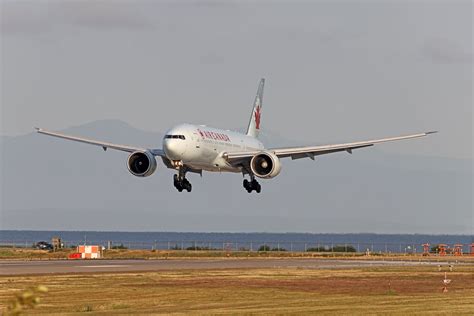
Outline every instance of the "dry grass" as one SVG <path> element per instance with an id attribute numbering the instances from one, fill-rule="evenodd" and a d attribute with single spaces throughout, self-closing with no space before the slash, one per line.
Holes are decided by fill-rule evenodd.
<path id="1" fill-rule="evenodd" d="M 72 315 L 84 313 L 95 314 L 147 314 L 151 313 L 236 314 L 302 314 L 327 313 L 368 315 L 373 314 L 411 314 L 420 313 L 472 315 L 474 308 L 474 267 L 457 265 L 454 272 L 448 274 L 452 282 L 448 293 L 441 293 L 444 272 L 438 272 L 437 267 L 394 267 L 326 270 L 306 269 L 252 269 L 167 271 L 161 272 L 76 275 L 32 276 L 0 277 L 0 301 L 3 306 L 10 296 L 25 288 L 40 284 L 48 286 L 49 291 L 40 307 L 34 310 L 35 314 L 49 314 Z"/>
<path id="2" fill-rule="evenodd" d="M 474 256 L 466 255 L 459 257 L 450 256 L 442 257 L 434 255 L 425 257 L 420 254 L 416 255 L 394 254 L 375 254 L 370 256 L 366 256 L 362 253 L 333 253 L 303 252 L 277 252 L 271 251 L 267 252 L 245 251 L 234 251 L 229 253 L 221 251 L 167 250 L 156 250 L 158 251 L 149 250 L 113 249 L 104 251 L 104 259 L 148 259 L 171 258 L 214 258 L 233 257 L 240 258 L 244 257 L 261 258 L 274 258 L 289 257 L 296 258 L 359 259 L 370 260 L 374 259 L 395 260 L 404 260 L 447 261 L 451 261 L 455 260 L 460 261 L 474 262 Z M 40 260 L 57 259 L 67 259 L 68 255 L 76 251 L 73 249 L 64 249 L 54 252 L 24 248 L 0 248 L 0 259 Z"/>
<path id="3" fill-rule="evenodd" d="M 2 247 L 0 250 L 0 259 L 4 260 L 5 259 L 39 260 L 44 259 L 60 259 L 67 258 L 68 254 L 72 253 L 74 250 L 66 249 L 56 252 L 52 252 L 44 250 L 37 250 L 29 248 L 18 248 Z"/>

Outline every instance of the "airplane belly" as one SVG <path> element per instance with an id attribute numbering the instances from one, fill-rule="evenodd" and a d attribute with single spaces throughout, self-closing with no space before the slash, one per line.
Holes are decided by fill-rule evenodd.
<path id="1" fill-rule="evenodd" d="M 240 168 L 236 168 L 228 165 L 226 160 L 217 152 L 212 148 L 201 148 L 193 155 L 188 157 L 189 159 L 184 160 L 183 163 L 188 166 L 194 169 L 200 169 L 211 172 L 241 172 Z M 190 154 L 189 149 L 186 154 Z"/>
<path id="2" fill-rule="evenodd" d="M 225 172 L 240 173 L 241 169 L 240 168 L 230 167 L 231 166 L 217 167 L 212 164 L 206 164 L 195 162 L 190 162 L 185 164 L 193 169 L 202 170 L 210 172 Z"/>

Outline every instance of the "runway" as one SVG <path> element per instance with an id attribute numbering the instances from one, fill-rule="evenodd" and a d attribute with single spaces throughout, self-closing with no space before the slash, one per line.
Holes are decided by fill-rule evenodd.
<path id="1" fill-rule="evenodd" d="M 255 258 L 233 259 L 170 259 L 136 260 L 68 260 L 27 261 L 5 260 L 0 260 L 0 276 L 19 275 L 50 274 L 104 273 L 105 272 L 132 272 L 149 271 L 172 270 L 208 270 L 217 269 L 282 268 L 320 269 L 349 268 L 393 266 L 436 265 L 441 264 L 445 266 L 448 262 L 398 261 L 368 260 L 347 260 L 295 258 L 269 258 L 261 259 Z"/>

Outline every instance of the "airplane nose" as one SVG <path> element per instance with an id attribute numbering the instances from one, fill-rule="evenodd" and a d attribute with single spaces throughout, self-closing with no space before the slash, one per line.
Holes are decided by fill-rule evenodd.
<path id="1" fill-rule="evenodd" d="M 173 159 L 176 155 L 177 154 L 176 149 L 177 149 L 176 142 L 171 141 L 167 139 L 166 139 L 163 144 L 163 149 L 165 153 L 168 158 Z"/>
<path id="2" fill-rule="evenodd" d="M 175 139 L 166 139 L 163 144 L 163 149 L 167 157 L 172 160 L 181 160 L 182 157 L 181 157 L 184 153 L 184 148 L 183 144 L 180 143 L 181 140 Z"/>

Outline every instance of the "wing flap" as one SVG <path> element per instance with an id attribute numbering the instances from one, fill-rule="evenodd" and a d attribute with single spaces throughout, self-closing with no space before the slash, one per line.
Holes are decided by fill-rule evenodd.
<path id="1" fill-rule="evenodd" d="M 347 148 L 348 147 L 330 149 L 326 150 L 312 151 L 300 153 L 295 153 L 275 154 L 280 158 L 290 157 L 293 159 L 292 160 L 304 158 L 309 158 L 313 160 L 314 160 L 314 156 L 315 156 L 332 153 L 345 151 L 351 154 L 353 149 L 357 149 L 367 147 L 373 146 L 375 144 L 367 144 L 369 145 L 364 145 L 355 147 Z"/>
<path id="2" fill-rule="evenodd" d="M 428 132 L 394 137 L 370 140 L 368 141 L 318 146 L 291 147 L 283 148 L 272 148 L 267 150 L 272 152 L 280 158 L 290 157 L 294 160 L 296 159 L 309 158 L 314 160 L 314 156 L 327 154 L 344 151 L 352 154 L 352 150 L 361 148 L 370 147 L 380 143 L 404 140 L 423 137 L 437 132 L 432 130 L 432 132 Z M 247 152 L 234 152 L 224 153 L 224 158 L 226 158 L 229 163 L 234 164 L 239 163 L 254 156 L 261 151 L 249 151 Z"/>
<path id="3" fill-rule="evenodd" d="M 319 155 L 327 154 L 337 152 L 346 151 L 350 153 L 355 149 L 363 148 L 372 146 L 376 144 L 387 142 L 404 140 L 423 137 L 436 132 L 426 132 L 422 133 L 386 138 L 365 141 L 339 144 L 318 146 L 295 147 L 289 148 L 278 148 L 270 149 L 270 151 L 274 152 L 278 157 L 283 158 L 287 157 L 304 158 L 302 155 L 306 154 Z"/>

